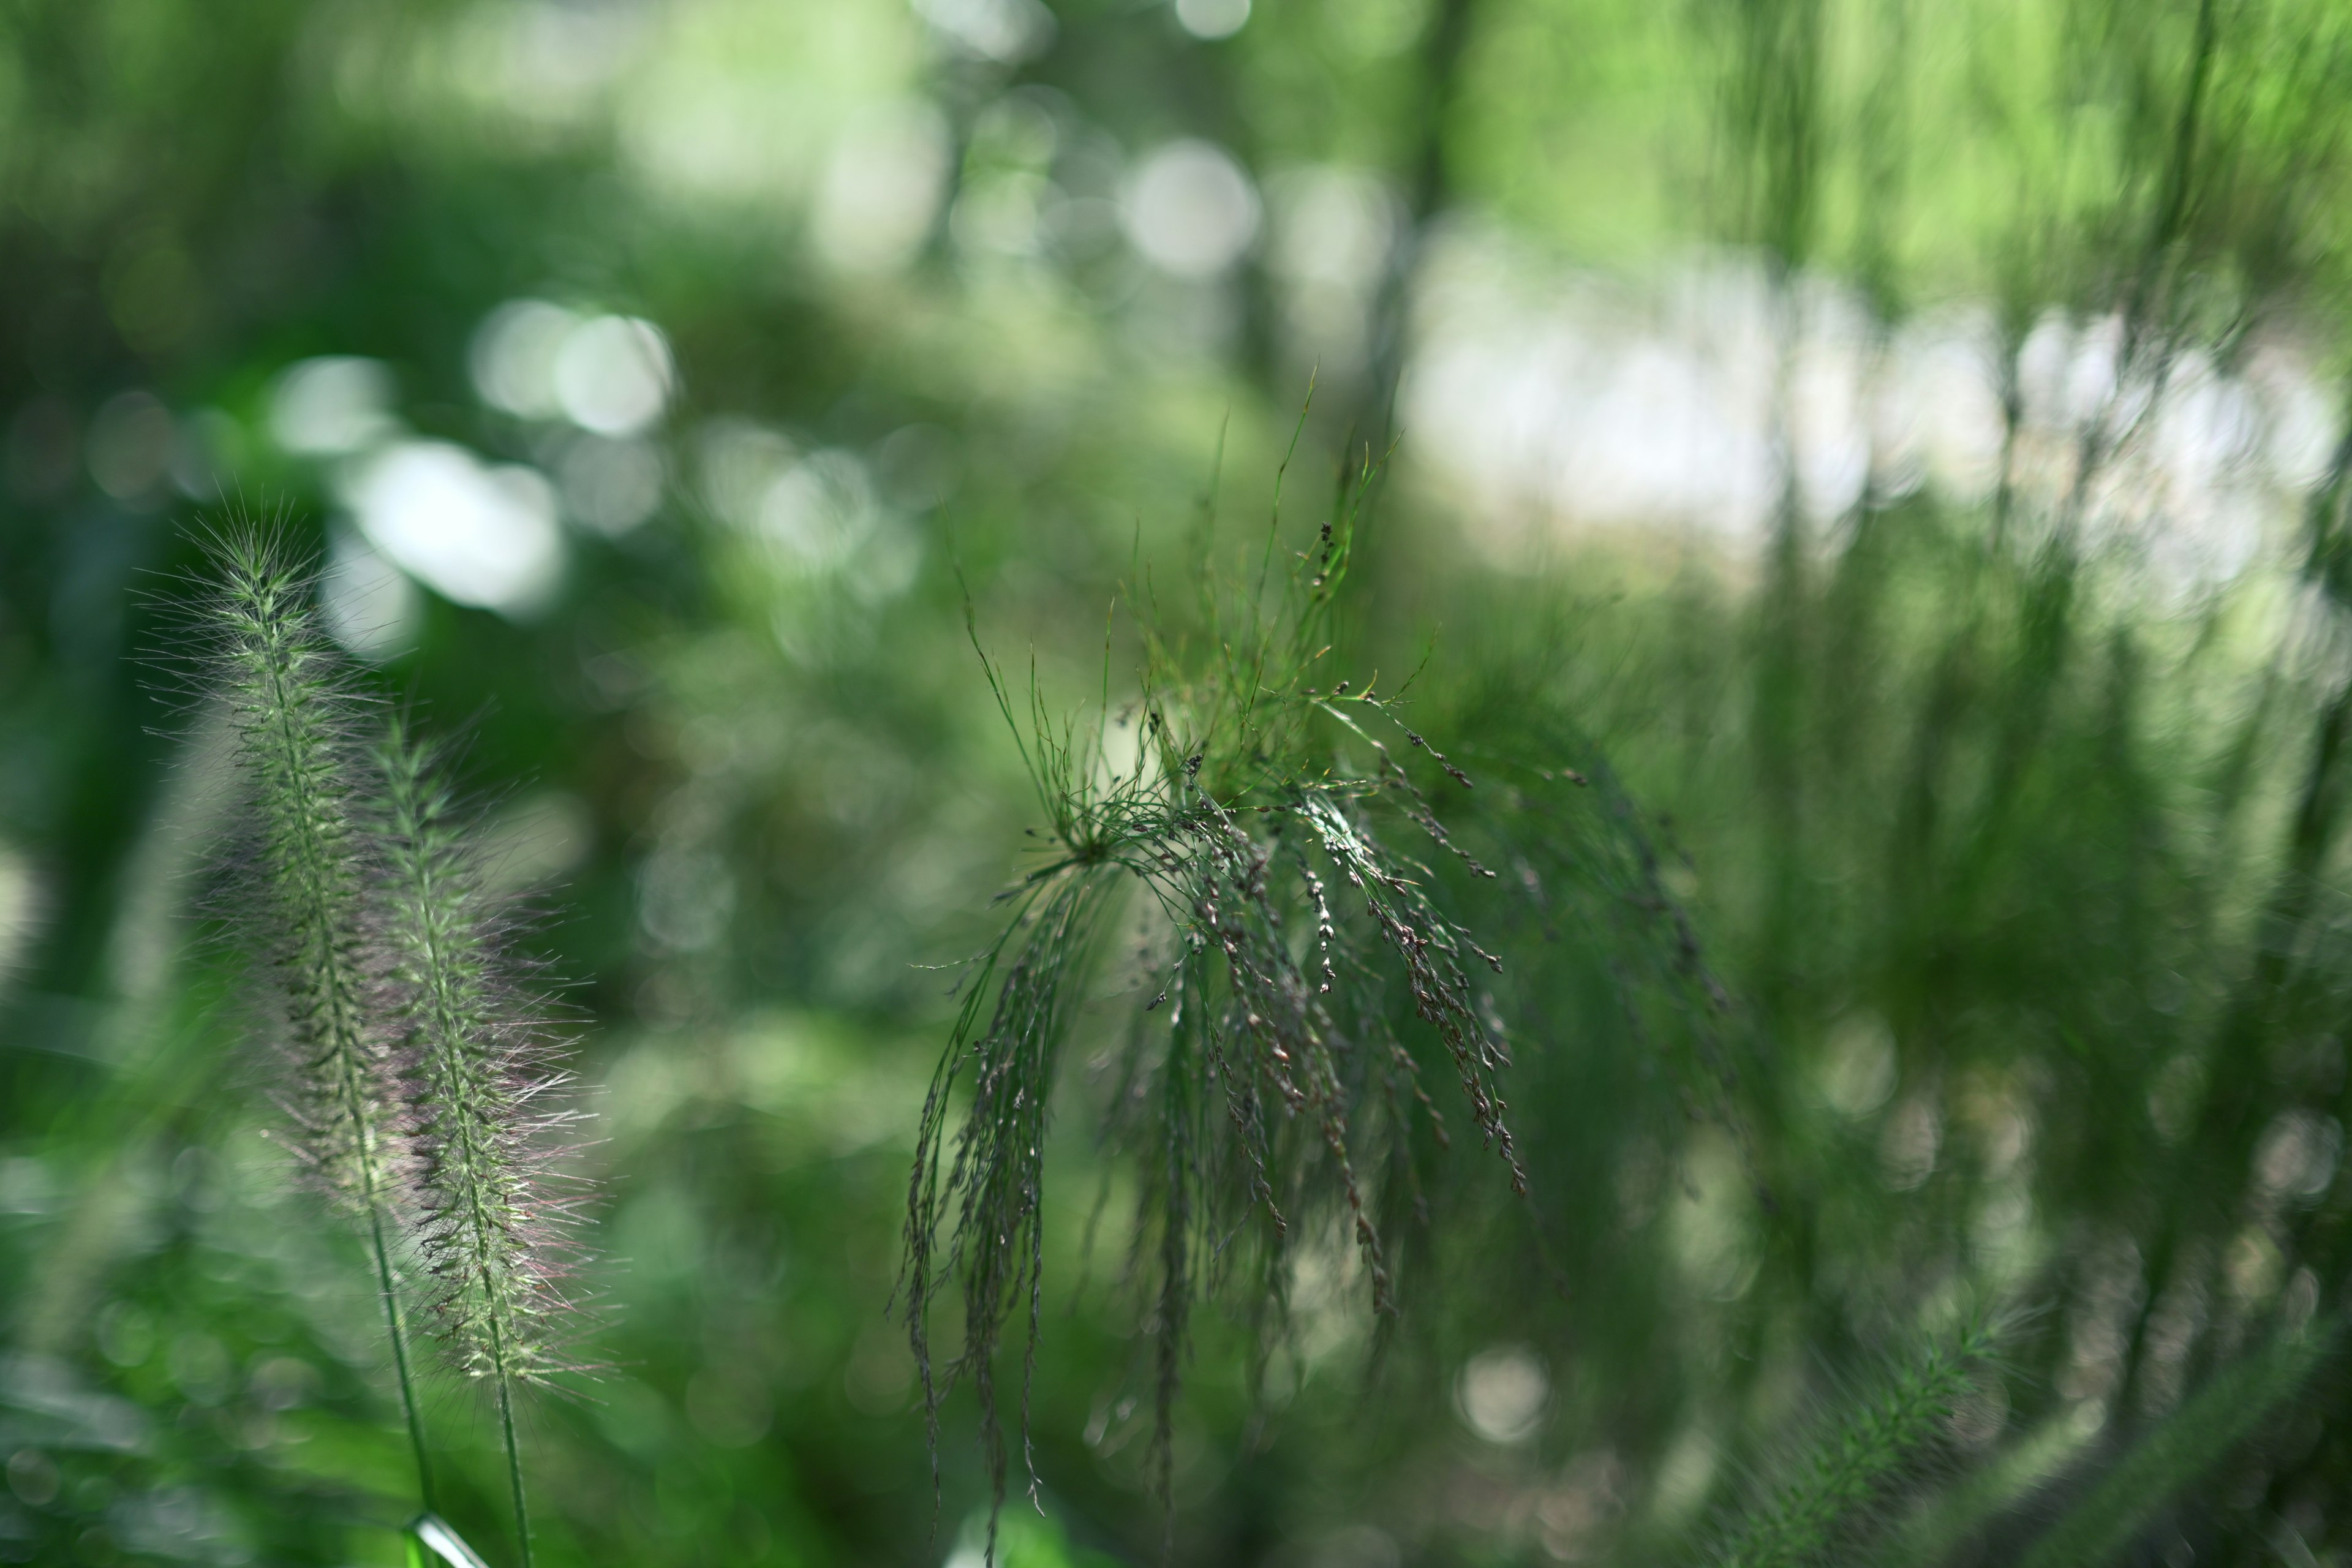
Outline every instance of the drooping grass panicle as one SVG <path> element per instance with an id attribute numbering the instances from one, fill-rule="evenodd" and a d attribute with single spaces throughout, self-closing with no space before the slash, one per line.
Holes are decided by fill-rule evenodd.
<path id="1" fill-rule="evenodd" d="M 1099 878 L 1075 876 L 1049 879 L 1027 889 L 1004 932 L 980 962 L 922 1112 L 911 1179 L 901 1291 L 935 1450 L 940 1404 L 956 1383 L 969 1374 L 978 1394 L 992 1496 L 1000 1506 L 1007 1484 L 1008 1458 L 998 1407 L 994 1363 L 1005 1323 L 1018 1310 L 1028 1315 L 1020 1422 L 1025 1446 L 1029 1386 L 1041 1319 L 1043 1267 L 1042 1182 L 1050 1086 L 1103 922 L 1108 885 Z M 935 1369 L 928 1342 L 929 1313 L 934 1296 L 950 1277 L 961 1285 L 965 1311 L 963 1348 L 946 1369 Z M 959 1132 L 947 1131 L 951 1098 L 967 1079 L 972 1101 Z M 996 1524 L 992 1512 L 988 1550 L 992 1560 Z"/>
<path id="2" fill-rule="evenodd" d="M 1106 650 L 1103 708 L 1087 722 L 1055 718 L 1033 671 L 1024 716 L 1006 673 L 972 636 L 987 681 L 1033 777 L 1049 826 L 1043 861 L 1013 887 L 1010 918 L 975 964 L 922 1117 L 908 1195 L 902 1301 L 936 1438 L 940 1399 L 960 1375 L 971 1374 L 999 1499 L 1004 1447 L 991 1366 L 1013 1312 L 1028 1313 L 1022 1414 L 1035 1352 L 1045 1244 L 1040 1207 L 1047 1106 L 1107 931 L 1138 888 L 1148 997 L 1127 1039 L 1106 1124 L 1108 1143 L 1139 1168 L 1129 1266 L 1153 1337 L 1154 1468 L 1164 1505 L 1171 1479 L 1171 1426 L 1194 1300 L 1229 1280 L 1239 1285 L 1265 1354 L 1286 1336 L 1287 1277 L 1301 1241 L 1351 1252 L 1376 1319 L 1396 1310 L 1390 1224 L 1427 1218 L 1417 1152 L 1448 1142 L 1445 1114 L 1423 1083 L 1431 1070 L 1457 1078 L 1472 1127 L 1523 1195 L 1528 1187 L 1503 1089 L 1511 1053 L 1496 996 L 1506 964 L 1472 932 L 1469 911 L 1517 896 L 1482 858 L 1485 845 L 1617 834 L 1617 825 L 1570 797 L 1584 775 L 1561 764 L 1534 770 L 1561 790 L 1480 792 L 1467 771 L 1407 721 L 1404 685 L 1385 690 L 1378 669 L 1347 675 L 1335 628 L 1371 469 L 1344 475 L 1328 510 L 1279 573 L 1280 516 L 1231 574 L 1202 571 L 1199 625 L 1178 628 L 1159 616 L 1147 578 L 1136 696 L 1114 707 Z M 929 1312 L 950 1283 L 963 1296 L 964 1342 L 946 1376 L 933 1376 Z M 1585 872 L 1565 848 L 1546 862 L 1562 898 Z M 1134 725 L 1132 760 L 1114 762 L 1113 731 Z M 1397 839 L 1426 844 L 1427 860 L 1395 849 Z"/>
<path id="3" fill-rule="evenodd" d="M 391 1251 L 407 1135 L 406 1052 L 383 1022 L 382 973 L 369 895 L 378 868 L 364 814 L 363 701 L 312 617 L 312 576 L 281 540 L 256 531 L 234 531 L 207 541 L 215 583 L 201 611 L 215 642 L 214 675 L 233 718 L 249 860 L 231 890 L 236 927 L 266 966 L 268 1011 L 282 1034 L 288 1065 L 276 1091 L 293 1130 L 289 1142 L 310 1180 L 356 1212 L 368 1234 L 425 1508 L 433 1507 L 430 1472 L 410 1372 Z"/>
<path id="4" fill-rule="evenodd" d="M 518 1390 L 583 1366 L 574 1352 L 583 1316 L 570 1289 L 577 1250 L 572 1234 L 584 1191 L 554 1167 L 579 1114 L 559 1101 L 570 1078 L 561 1066 L 557 1040 L 510 945 L 511 910 L 487 889 L 468 819 L 447 779 L 445 761 L 394 715 L 376 748 L 383 798 L 383 887 L 394 1017 L 414 1066 L 412 1106 L 416 1241 L 430 1279 L 429 1300 L 457 1370 L 491 1386 L 501 1422 L 524 1563 L 531 1558 L 512 1404 Z"/>

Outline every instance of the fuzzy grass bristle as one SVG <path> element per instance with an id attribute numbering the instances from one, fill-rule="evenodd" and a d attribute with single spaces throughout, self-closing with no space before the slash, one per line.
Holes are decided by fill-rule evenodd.
<path id="1" fill-rule="evenodd" d="M 580 1367 L 569 1351 L 579 1331 L 581 1310 L 565 1288 L 572 1271 L 572 1231 L 581 1194 L 552 1170 L 561 1137 L 578 1117 L 554 1102 L 570 1079 L 508 948 L 509 910 L 487 891 L 473 838 L 439 758 L 395 716 L 376 749 L 383 795 L 383 883 L 395 1020 L 415 1066 L 411 1108 L 417 1247 L 432 1282 L 428 1300 L 457 1369 L 492 1388 L 504 1436 L 523 1563 L 532 1560 L 512 1401 L 519 1389 Z"/>
<path id="2" fill-rule="evenodd" d="M 313 618 L 311 575 L 278 539 L 244 529 L 207 542 L 216 584 L 201 613 L 216 640 L 217 686 L 231 712 L 252 864 L 234 892 L 235 925 L 267 969 L 268 1012 L 282 1034 L 287 1065 L 276 1094 L 294 1130 L 289 1143 L 309 1177 L 358 1215 L 367 1233 L 425 1508 L 433 1508 L 431 1474 L 409 1364 L 390 1243 L 407 1131 L 406 1058 L 384 1023 L 381 966 L 370 901 L 376 848 L 363 817 L 365 756 L 359 739 L 364 706 Z"/>
<path id="3" fill-rule="evenodd" d="M 1999 1351 L 2002 1330 L 1991 1321 L 1970 1321 L 1948 1336 L 1928 1341 L 1887 1365 L 1876 1380 L 1836 1409 L 1777 1487 L 1770 1489 L 1733 1529 L 1726 1545 L 1711 1559 L 1717 1568 L 1795 1568 L 1832 1560 L 1839 1549 L 1851 1546 L 1871 1522 L 1873 1510 L 1939 1445 L 1975 1377 Z"/>
<path id="4" fill-rule="evenodd" d="M 573 1353 L 586 1318 L 570 1287 L 578 1253 L 572 1234 L 584 1191 L 557 1168 L 577 1114 L 559 1103 L 569 1081 L 531 964 L 517 952 L 515 907 L 485 881 L 476 824 L 449 786 L 446 756 L 361 692 L 314 620 L 312 574 L 279 537 L 243 529 L 207 541 L 214 582 L 201 613 L 216 648 L 207 680 L 232 714 L 245 824 L 229 911 L 234 932 L 259 959 L 272 1030 L 283 1037 L 287 1067 L 278 1089 L 299 1166 L 364 1225 L 419 1479 L 422 1521 L 440 1530 L 411 1363 L 394 1244 L 422 1263 L 422 1294 L 458 1373 L 491 1385 L 505 1444 L 522 1563 L 532 1559 L 514 1405 L 520 1390 L 584 1367 Z"/>
<path id="5" fill-rule="evenodd" d="M 310 583 L 281 547 L 257 535 L 233 535 L 213 547 L 220 584 L 207 614 L 219 640 L 223 690 L 230 706 L 250 837 L 251 867 L 236 891 L 269 969 L 291 1058 L 280 1098 L 296 1127 L 294 1148 L 308 1171 L 325 1188 L 363 1210 L 387 1194 L 397 1142 L 398 1058 L 376 1016 L 367 900 L 373 848 L 360 813 L 366 787 L 360 743 L 361 704 L 309 611 Z"/>

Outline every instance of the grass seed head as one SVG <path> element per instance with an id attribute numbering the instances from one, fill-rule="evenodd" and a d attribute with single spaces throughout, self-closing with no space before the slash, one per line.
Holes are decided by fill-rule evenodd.
<path id="1" fill-rule="evenodd" d="M 1130 766 L 1108 766 L 1109 696 L 1090 725 L 1054 716 L 1033 669 L 1024 722 L 1006 672 L 982 649 L 982 672 L 1027 763 L 1048 828 L 1045 860 L 1011 889 L 1012 913 L 966 979 L 963 1002 L 923 1111 L 908 1195 L 901 1300 L 936 1444 L 940 1403 L 961 1378 L 974 1383 L 994 1495 L 1001 1505 L 1010 1464 L 994 1366 L 1015 1314 L 1026 1314 L 1020 1419 L 1024 1447 L 1045 1268 L 1040 1199 L 1048 1103 L 1108 928 L 1123 900 L 1139 898 L 1159 972 L 1126 1035 L 1108 1134 L 1141 1174 L 1129 1256 L 1155 1343 L 1153 1464 L 1164 1504 L 1172 1477 L 1171 1424 L 1195 1302 L 1232 1284 L 1268 1353 L 1286 1338 L 1291 1249 L 1300 1236 L 1337 1236 L 1354 1255 L 1376 1321 L 1397 1311 L 1393 1224 L 1424 1224 L 1430 1215 L 1415 1148 L 1451 1142 L 1425 1072 L 1451 1068 L 1476 1132 L 1522 1196 L 1529 1190 L 1502 1084 L 1511 1058 L 1489 984 L 1506 966 L 1469 929 L 1474 911 L 1516 895 L 1456 837 L 1465 824 L 1516 858 L 1539 896 L 1614 895 L 1591 868 L 1624 877 L 1644 859 L 1626 825 L 1569 796 L 1557 757 L 1524 758 L 1518 787 L 1469 793 L 1470 773 L 1405 721 L 1404 692 L 1378 696 L 1379 676 L 1317 689 L 1367 487 L 1354 484 L 1318 531 L 1321 545 L 1268 587 L 1273 542 L 1235 578 L 1205 572 L 1202 623 L 1187 637 L 1149 618 L 1139 679 L 1143 752 Z M 929 1314 L 948 1291 L 962 1298 L 962 1350 L 942 1368 L 930 1356 Z M 1390 746 L 1399 738 L 1465 788 L 1439 808 Z M 1398 838 L 1435 847 L 1434 866 L 1392 847 Z M 1640 942 L 1676 941 L 1666 922 L 1645 921 Z"/>
<path id="2" fill-rule="evenodd" d="M 395 1018 L 404 1053 L 415 1062 L 411 1104 L 417 1240 L 432 1282 L 431 1302 L 456 1364 L 468 1376 L 505 1384 L 537 1384 L 582 1365 L 573 1351 L 583 1323 L 569 1284 L 577 1269 L 573 1233 L 585 1192 L 556 1168 L 580 1118 L 560 1100 L 568 1083 L 555 1034 L 514 945 L 514 910 L 487 889 L 470 823 L 446 778 L 446 759 L 415 739 L 395 717 L 376 750 L 382 786 L 383 889 Z"/>
<path id="3" fill-rule="evenodd" d="M 380 938 L 369 900 L 376 847 L 363 821 L 363 728 L 368 708 L 314 621 L 311 574 L 282 542 L 257 530 L 238 530 L 208 540 L 214 584 L 198 613 L 211 640 L 210 681 L 230 710 L 244 824 L 227 884 L 232 928 L 262 964 L 264 1012 L 281 1041 L 286 1063 L 276 1094 L 293 1128 L 289 1142 L 310 1180 L 344 1200 L 366 1208 L 383 1198 L 401 1154 L 406 1058 L 383 1022 Z"/>

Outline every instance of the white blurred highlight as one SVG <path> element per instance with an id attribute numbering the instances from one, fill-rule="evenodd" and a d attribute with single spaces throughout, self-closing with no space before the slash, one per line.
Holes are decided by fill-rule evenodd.
<path id="1" fill-rule="evenodd" d="M 2004 424 L 1999 333 L 1988 308 L 1958 305 L 1883 326 L 1853 293 L 1818 279 L 1776 291 L 1760 267 L 1737 259 L 1705 258 L 1642 286 L 1543 268 L 1491 236 L 1460 232 L 1441 240 L 1416 303 L 1415 350 L 1401 400 L 1410 450 L 1430 476 L 1469 504 L 1475 540 L 1505 559 L 1582 527 L 1630 527 L 1710 538 L 1741 554 L 1769 537 L 1786 497 L 1816 527 L 1924 487 L 1964 505 L 1989 500 L 2007 475 L 2026 532 L 2065 511 L 2087 545 L 2120 548 L 2172 587 L 2231 579 L 2282 543 L 2299 497 L 2325 468 L 2330 438 L 2326 400 L 2308 365 L 2284 342 L 2261 344 L 2228 371 L 2196 351 L 2124 374 L 2120 323 L 2047 314 L 2020 343 L 2014 366 L 2021 416 L 2012 440 Z M 2086 485 L 2078 479 L 2086 449 L 2098 459 Z"/>
<path id="2" fill-rule="evenodd" d="M 469 345 L 469 369 L 478 395 L 494 407 L 530 419 L 564 418 L 586 430 L 613 438 L 633 437 L 651 427 L 660 417 L 676 385 L 676 366 L 666 337 L 655 324 L 637 318 L 614 315 L 587 318 L 545 300 L 520 300 L 503 304 L 485 318 Z"/>
<path id="3" fill-rule="evenodd" d="M 1124 189 L 1120 216 L 1131 243 L 1152 265 L 1179 277 L 1197 279 L 1214 277 L 1241 258 L 1256 236 L 1261 206 L 1249 177 L 1225 151 L 1208 142 L 1184 138 L 1158 147 L 1140 161 Z"/>
<path id="4" fill-rule="evenodd" d="M 1549 1381 L 1542 1362 L 1524 1346 L 1504 1346 L 1480 1352 L 1465 1364 L 1456 1381 L 1456 1401 L 1465 1421 L 1483 1440 L 1498 1445 L 1512 1446 L 1525 1442 L 1537 1433 L 1548 1410 L 1550 1395 Z"/>
<path id="5" fill-rule="evenodd" d="M 761 501 L 769 486 L 798 459 L 798 449 L 791 438 L 779 431 L 739 416 L 720 416 L 703 425 L 695 442 L 701 498 L 715 514 L 736 527 L 748 530 L 757 526 Z"/>
<path id="6" fill-rule="evenodd" d="M 455 603 L 515 616 L 530 615 L 551 597 L 561 577 L 563 554 L 553 491 L 543 476 L 525 467 L 485 465 L 468 450 L 447 443 L 418 441 L 393 446 L 357 468 L 343 494 L 371 543 L 399 567 Z"/>
<path id="7" fill-rule="evenodd" d="M 1253 0 L 1174 0 L 1174 11 L 1179 23 L 1189 35 L 1207 40 L 1221 39 L 1237 34 L 1251 17 Z"/>
<path id="8" fill-rule="evenodd" d="M 813 572 L 837 567 L 853 553 L 873 527 L 878 509 L 872 482 L 864 464 L 850 453 L 826 449 L 787 469 L 769 485 L 758 506 L 757 527 L 765 537 L 786 549 Z"/>
<path id="9" fill-rule="evenodd" d="M 854 118 L 837 137 L 819 187 L 812 218 L 816 249 L 826 262 L 843 271 L 891 271 L 911 259 L 929 234 L 941 201 L 949 170 L 950 149 L 947 127 L 938 110 L 927 103 L 905 102 L 875 107 Z"/>
<path id="10" fill-rule="evenodd" d="M 912 0 L 914 10 L 961 52 L 1007 65 L 1035 57 L 1050 45 L 1056 28 L 1053 14 L 1038 0 Z"/>
<path id="11" fill-rule="evenodd" d="M 650 322 L 633 317 L 604 316 L 583 322 L 565 334 L 551 365 L 555 401 L 566 416 L 583 428 L 611 438 L 635 436 L 649 427 L 661 416 L 675 382 L 675 367 L 666 337 Z"/>
<path id="12" fill-rule="evenodd" d="M 299 362 L 279 374 L 269 396 L 268 426 L 273 441 L 286 452 L 310 457 L 340 456 L 358 451 L 387 437 L 399 428 L 391 412 L 395 390 L 390 369 L 377 360 L 353 356 L 323 356 Z"/>
<path id="13" fill-rule="evenodd" d="M 1381 179 L 1367 171 L 1334 165 L 1318 165 L 1284 171 L 1268 181 L 1273 217 L 1268 260 L 1292 331 L 1306 356 L 1332 371 L 1351 372 L 1363 364 L 1369 347 L 1366 331 L 1402 222 L 1402 205 Z"/>
<path id="14" fill-rule="evenodd" d="M 786 469 L 768 485 L 759 501 L 753 527 L 778 548 L 781 560 L 803 576 L 837 581 L 855 603 L 870 605 L 897 596 L 911 586 L 921 562 L 920 535 L 884 507 L 868 468 L 855 453 L 827 448 Z"/>
<path id="15" fill-rule="evenodd" d="M 568 336 L 581 323 L 578 315 L 541 300 L 512 300 L 491 312 L 476 331 L 469 349 L 469 368 L 478 394 L 490 405 L 528 418 L 551 418 L 561 412 L 555 387 L 555 362 Z"/>
<path id="16" fill-rule="evenodd" d="M 347 530 L 339 531 L 331 542 L 328 562 L 320 583 L 320 613 L 326 627 L 338 643 L 356 657 L 373 662 L 394 657 L 414 647 L 420 628 L 423 606 L 415 584 L 362 535 Z"/>

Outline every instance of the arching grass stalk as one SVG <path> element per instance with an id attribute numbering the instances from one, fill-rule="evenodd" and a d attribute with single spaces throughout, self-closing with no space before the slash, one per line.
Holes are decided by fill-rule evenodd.
<path id="1" fill-rule="evenodd" d="M 271 1011 L 284 1031 L 289 1068 L 278 1096 L 294 1127 L 293 1150 L 317 1184 L 354 1210 L 368 1235 L 424 1510 L 435 1507 L 431 1471 L 409 1361 L 388 1235 L 403 1132 L 403 1056 L 377 1023 L 373 1000 L 379 983 L 369 963 L 368 891 L 373 870 L 369 837 L 357 812 L 362 761 L 356 736 L 361 705 L 311 619 L 310 578 L 275 541 L 246 531 L 216 537 L 209 546 L 219 584 L 204 610 L 236 737 L 236 755 L 249 814 L 250 868 L 234 889 L 243 928 L 269 967 Z"/>
<path id="2" fill-rule="evenodd" d="M 418 1240 L 433 1281 L 432 1304 L 459 1371 L 491 1384 L 501 1432 L 521 1563 L 530 1568 L 532 1547 L 514 1403 L 519 1387 L 577 1365 L 565 1354 L 576 1306 L 564 1291 L 578 1194 L 557 1190 L 549 1170 L 554 1133 L 575 1121 L 574 1112 L 547 1107 L 569 1078 L 556 1067 L 554 1046 L 504 942 L 510 916 L 485 889 L 469 836 L 435 757 L 394 718 L 377 749 L 384 792 L 383 877 L 396 1016 L 416 1064 L 414 1079 L 415 1187 L 423 1218 Z"/>

